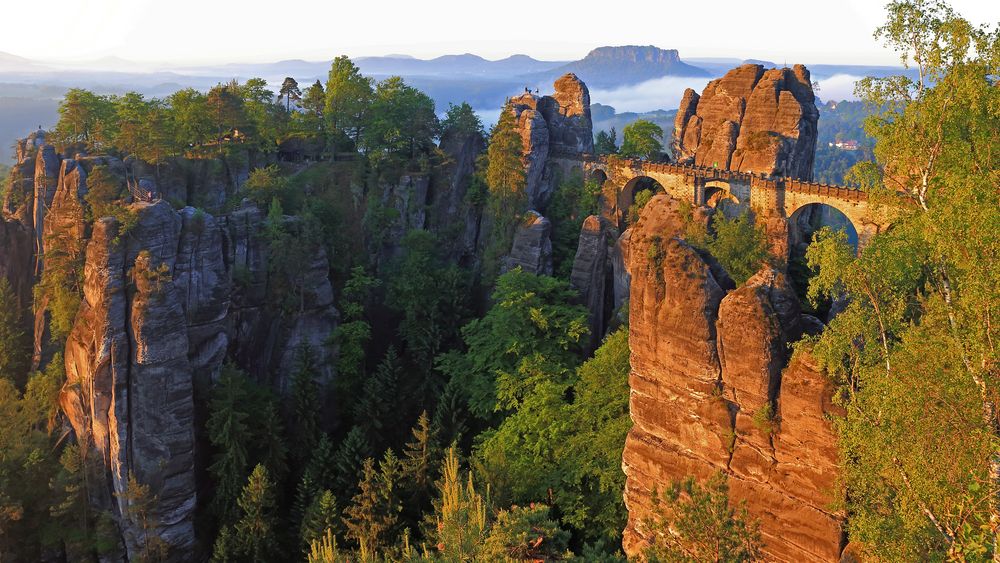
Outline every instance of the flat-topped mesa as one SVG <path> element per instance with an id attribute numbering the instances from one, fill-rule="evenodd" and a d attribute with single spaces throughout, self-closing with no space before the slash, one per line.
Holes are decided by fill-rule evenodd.
<path id="1" fill-rule="evenodd" d="M 585 83 L 572 73 L 568 73 L 555 80 L 553 94 L 540 96 L 527 90 L 522 94 L 510 99 L 509 108 L 514 114 L 523 145 L 523 158 L 526 169 L 526 190 L 531 208 L 542 210 L 548 202 L 554 188 L 556 174 L 547 163 L 550 157 L 565 156 L 578 157 L 582 154 L 593 153 L 593 130 L 591 116 L 589 91 Z"/>
<path id="2" fill-rule="evenodd" d="M 803 64 L 788 68 L 766 70 L 760 64 L 746 64 L 731 70 L 721 78 L 711 81 L 700 95 L 690 89 L 685 91 L 676 117 L 672 146 L 678 162 L 739 171 L 811 180 L 816 147 L 818 114 L 809 71 Z"/>

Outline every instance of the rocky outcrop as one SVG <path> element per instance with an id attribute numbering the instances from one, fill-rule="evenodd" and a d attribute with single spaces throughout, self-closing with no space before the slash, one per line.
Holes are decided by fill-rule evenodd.
<path id="1" fill-rule="evenodd" d="M 441 135 L 440 148 L 446 158 L 438 173 L 432 177 L 431 190 L 428 206 L 428 229 L 440 233 L 460 233 L 459 237 L 443 236 L 440 241 L 454 262 L 471 266 L 475 264 L 481 242 L 482 222 L 482 210 L 469 203 L 467 195 L 473 181 L 476 159 L 486 148 L 485 138 L 479 132 L 462 132 L 455 130 L 447 130 Z"/>
<path id="2" fill-rule="evenodd" d="M 61 165 L 61 157 L 52 145 L 46 144 L 38 148 L 33 184 L 34 189 L 32 205 L 33 209 L 32 223 L 35 233 L 35 249 L 37 258 L 35 266 L 35 276 L 41 275 L 42 265 L 41 257 L 44 255 L 43 238 L 45 219 L 49 209 L 51 208 L 58 185 Z"/>
<path id="3" fill-rule="evenodd" d="M 34 338 L 33 369 L 43 369 L 61 349 L 68 378 L 59 400 L 78 444 L 98 470 L 89 492 L 91 503 L 112 515 L 120 533 L 120 556 L 139 559 L 141 528 L 154 522 L 157 535 L 169 545 L 171 561 L 186 561 L 198 558 L 194 529 L 196 457 L 205 461 L 195 442 L 196 425 L 204 413 L 195 411 L 195 396 L 204 397 L 227 357 L 281 394 L 287 392 L 302 349 L 310 348 L 317 367 L 317 379 L 331 381 L 336 352 L 329 338 L 339 321 L 329 277 L 330 259 L 322 247 L 293 248 L 303 257 L 293 272 L 300 290 L 295 308 L 276 305 L 264 213 L 248 201 L 230 213 L 214 216 L 201 208 L 220 210 L 247 176 L 248 163 L 230 164 L 223 159 L 168 159 L 155 166 L 133 160 L 75 152 L 70 159 L 45 143 L 44 133 L 36 133 L 17 144 L 17 165 L 12 169 L 0 214 L 0 275 L 12 281 L 22 310 L 35 310 L 34 324 L 26 319 L 25 328 Z M 110 181 L 154 194 L 154 202 L 131 203 L 127 194 L 114 211 L 118 218 L 96 216 L 89 199 L 98 166 L 108 173 Z M 405 227 L 426 225 L 427 176 L 405 179 L 390 194 Z M 73 312 L 72 281 L 82 279 L 79 309 L 69 319 L 65 344 L 54 338 L 49 305 L 55 293 L 44 285 L 33 288 L 40 280 L 60 284 L 61 311 Z M 158 501 L 144 524 L 135 521 L 128 505 L 130 477 L 149 488 Z M 300 218 L 285 217 L 286 230 L 300 229 Z"/>
<path id="4" fill-rule="evenodd" d="M 185 319 L 185 329 L 188 341 L 188 360 L 193 374 L 194 384 L 206 389 L 208 384 L 216 379 L 230 344 L 230 335 L 227 329 L 227 318 L 231 310 L 232 292 L 231 270 L 224 260 L 224 233 L 219 220 L 204 212 L 187 206 L 179 212 L 181 225 L 177 246 L 177 254 L 172 275 L 173 285 L 177 288 Z"/>
<path id="5" fill-rule="evenodd" d="M 225 262 L 232 278 L 231 305 L 226 323 L 228 327 L 229 352 L 255 379 L 268 384 L 281 394 L 290 390 L 292 377 L 302 346 L 308 346 L 317 367 L 319 381 L 328 381 L 333 377 L 334 349 L 328 337 L 336 327 L 339 316 L 333 304 L 333 291 L 329 281 L 329 260 L 324 248 L 317 246 L 304 253 L 308 258 L 295 273 L 302 291 L 293 310 L 283 311 L 275 306 L 275 300 L 269 292 L 269 257 L 271 250 L 264 234 L 266 226 L 264 213 L 249 201 L 244 201 L 239 209 L 221 219 L 224 240 Z M 288 228 L 297 228 L 297 219 L 286 216 L 285 223 Z"/>
<path id="6" fill-rule="evenodd" d="M 593 129 L 590 105 L 590 95 L 586 84 L 573 74 L 565 74 L 554 82 L 554 94 L 542 98 L 540 107 L 550 130 L 551 149 L 556 154 L 564 154 L 593 153 Z"/>
<path id="7" fill-rule="evenodd" d="M 9 282 L 18 302 L 17 307 L 23 311 L 28 311 L 31 300 L 33 279 L 31 274 L 34 257 L 33 249 L 34 245 L 32 230 L 17 221 L 8 221 L 0 216 L 0 274 L 0 278 L 4 278 Z"/>
<path id="8" fill-rule="evenodd" d="M 528 91 L 511 99 L 508 108 L 515 114 L 518 131 L 522 139 L 524 164 L 526 169 L 526 190 L 529 206 L 534 209 L 544 210 L 550 200 L 558 174 L 557 169 L 549 162 L 549 158 L 568 157 L 577 157 L 582 153 L 593 153 L 593 137 L 589 91 L 586 85 L 573 74 L 565 74 L 554 82 L 555 93 L 550 96 L 539 96 Z"/>
<path id="9" fill-rule="evenodd" d="M 801 336 L 803 324 L 795 293 L 782 273 L 767 267 L 727 295 L 728 282 L 709 257 L 701 255 L 680 238 L 683 226 L 675 201 L 659 194 L 646 206 L 637 225 L 627 231 L 626 265 L 631 276 L 630 305 L 631 390 L 630 409 L 633 422 L 622 459 L 627 478 L 625 500 L 630 513 L 623 544 L 628 554 L 638 553 L 647 541 L 652 491 L 689 476 L 702 480 L 719 471 L 728 477 L 732 502 L 745 501 L 751 516 L 759 520 L 768 558 L 780 561 L 837 561 L 842 547 L 843 515 L 830 508 L 838 500 L 836 443 L 830 418 L 837 413 L 831 402 L 833 389 L 805 352 L 788 365 L 790 344 Z"/>
<path id="10" fill-rule="evenodd" d="M 755 173 L 811 179 L 817 136 L 818 115 L 809 71 L 801 64 L 790 68 L 765 70 L 761 64 L 746 64 L 709 83 L 700 96 L 690 89 L 685 92 L 676 118 L 672 146 L 679 162 Z"/>
<path id="11" fill-rule="evenodd" d="M 551 221 L 534 211 L 528 211 L 525 216 L 515 230 L 511 252 L 503 261 L 503 270 L 508 271 L 519 267 L 523 270 L 535 274 L 552 275 L 553 269 L 552 260 Z"/>
<path id="12" fill-rule="evenodd" d="M 195 494 L 194 461 L 193 384 L 181 291 L 175 285 L 172 275 L 176 262 L 181 220 L 167 203 L 134 205 L 137 221 L 126 239 L 119 237 L 119 223 L 111 217 L 98 220 L 87 248 L 83 303 L 68 339 L 65 356 L 67 380 L 59 400 L 81 444 L 104 462 L 104 486 L 90 487 L 95 505 L 111 508 L 124 539 L 129 558 L 141 556 L 142 523 L 132 519 L 128 504 L 129 478 L 149 487 L 159 499 L 148 519 L 159 523 L 158 536 L 170 546 L 173 560 L 187 560 L 193 555 Z"/>
<path id="13" fill-rule="evenodd" d="M 207 210 L 211 213 L 219 213 L 223 211 L 228 199 L 248 178 L 250 169 L 250 157 L 242 158 L 228 158 L 220 156 L 216 158 L 193 160 L 173 157 L 153 165 L 132 157 L 127 158 L 124 163 L 128 170 L 127 177 L 130 183 L 141 187 L 141 191 L 154 194 L 178 207 L 191 206 Z"/>
<path id="14" fill-rule="evenodd" d="M 584 219 L 570 277 L 570 285 L 579 292 L 581 303 L 587 308 L 590 331 L 590 350 L 596 349 L 603 337 L 605 330 L 605 282 L 607 275 L 608 236 L 598 216 L 592 215 Z"/>

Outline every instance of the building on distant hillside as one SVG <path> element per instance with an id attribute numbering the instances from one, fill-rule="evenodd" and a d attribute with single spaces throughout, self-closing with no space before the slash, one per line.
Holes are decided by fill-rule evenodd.
<path id="1" fill-rule="evenodd" d="M 846 140 L 842 141 L 831 142 L 827 145 L 843 150 L 855 151 L 859 149 L 859 145 L 857 141 L 853 140 Z"/>

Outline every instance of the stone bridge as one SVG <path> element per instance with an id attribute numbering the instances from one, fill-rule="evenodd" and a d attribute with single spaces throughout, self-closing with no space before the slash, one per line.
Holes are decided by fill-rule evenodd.
<path id="1" fill-rule="evenodd" d="M 715 207 L 724 200 L 740 209 L 750 209 L 765 226 L 774 251 L 786 259 L 789 246 L 799 241 L 798 218 L 806 210 L 823 204 L 842 212 L 858 235 L 859 249 L 875 234 L 889 228 L 892 214 L 883 206 L 879 209 L 869 203 L 868 194 L 860 189 L 816 183 L 788 177 L 778 177 L 693 165 L 682 165 L 586 155 L 567 155 L 550 159 L 564 175 L 581 174 L 602 184 L 603 204 L 602 216 L 621 231 L 626 227 L 628 211 L 637 192 L 645 186 L 642 179 L 649 179 L 659 184 L 666 193 L 680 201 Z"/>

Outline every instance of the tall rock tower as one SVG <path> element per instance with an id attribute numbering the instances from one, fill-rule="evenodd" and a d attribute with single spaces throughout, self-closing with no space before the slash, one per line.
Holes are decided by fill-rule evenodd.
<path id="1" fill-rule="evenodd" d="M 787 68 L 766 70 L 760 64 L 746 64 L 731 70 L 722 77 L 709 83 L 700 96 L 691 89 L 685 91 L 676 117 L 672 146 L 678 162 L 718 168 L 811 180 L 817 137 L 818 114 L 809 71 L 802 65 Z"/>

